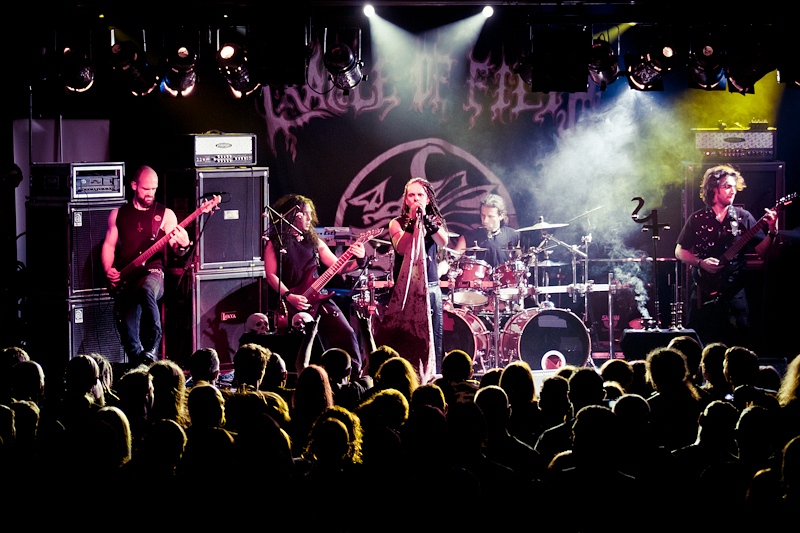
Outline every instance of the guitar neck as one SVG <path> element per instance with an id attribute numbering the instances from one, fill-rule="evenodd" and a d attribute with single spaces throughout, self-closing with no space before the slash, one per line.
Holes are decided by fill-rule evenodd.
<path id="1" fill-rule="evenodd" d="M 307 298 L 309 294 L 317 293 L 321 291 L 332 277 L 338 273 L 343 268 L 345 263 L 350 260 L 353 254 L 351 247 L 340 256 L 335 263 L 328 268 L 323 274 L 318 277 L 304 293 Z"/>
<path id="2" fill-rule="evenodd" d="M 351 259 L 353 255 L 353 245 L 365 242 L 379 233 L 380 229 L 375 230 L 371 230 L 361 234 L 358 238 L 356 242 L 352 245 L 338 258 L 336 262 L 332 265 L 311 284 L 302 294 L 308 298 L 311 295 L 318 294 L 325 286 L 332 277 L 341 271 L 347 261 Z"/>
<path id="3" fill-rule="evenodd" d="M 162 235 L 162 237 L 130 263 L 120 272 L 121 277 L 123 278 L 138 268 L 142 267 L 150 258 L 164 248 L 170 238 L 168 234 Z M 179 224 L 179 225 L 184 228 L 190 224 L 203 212 L 204 208 L 202 205 Z"/>
<path id="4" fill-rule="evenodd" d="M 759 231 L 768 224 L 766 217 L 762 217 L 735 242 L 731 247 L 726 250 L 722 257 L 727 262 L 732 261 L 736 256 Z"/>

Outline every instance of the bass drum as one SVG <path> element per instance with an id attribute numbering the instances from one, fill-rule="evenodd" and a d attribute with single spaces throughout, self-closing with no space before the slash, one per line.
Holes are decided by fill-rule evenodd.
<path id="1" fill-rule="evenodd" d="M 529 364 L 532 370 L 553 370 L 568 365 L 582 367 L 587 363 L 591 350 L 590 334 L 582 321 L 569 310 L 532 308 L 523 311 L 513 316 L 505 325 L 500 337 L 500 350 L 508 361 L 521 359 Z"/>
<path id="2" fill-rule="evenodd" d="M 491 334 L 479 317 L 462 308 L 454 308 L 450 305 L 445 305 L 443 315 L 443 355 L 454 349 L 463 350 L 472 357 L 474 361 L 485 358 L 488 354 L 491 342 Z"/>

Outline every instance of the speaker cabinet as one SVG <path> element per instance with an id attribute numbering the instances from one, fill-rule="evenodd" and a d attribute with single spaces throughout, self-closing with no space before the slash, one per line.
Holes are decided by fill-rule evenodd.
<path id="1" fill-rule="evenodd" d="M 263 267 L 262 248 L 262 237 L 266 229 L 267 219 L 262 216 L 269 202 L 268 193 L 268 168 L 230 168 L 196 169 L 167 172 L 165 180 L 166 205 L 175 211 L 179 222 L 195 210 L 200 201 L 215 195 L 221 195 L 220 207 L 209 215 L 204 215 L 187 228 L 197 244 L 194 259 L 200 271 L 209 271 L 224 268 L 248 268 Z"/>
<path id="2" fill-rule="evenodd" d="M 218 353 L 221 364 L 232 363 L 233 356 L 239 346 L 239 339 L 246 331 L 245 326 L 246 320 L 252 313 L 261 312 L 262 286 L 265 276 L 263 268 L 246 268 L 244 269 L 225 269 L 214 272 L 195 272 L 192 279 L 193 335 L 192 351 L 202 348 L 214 348 Z"/>
<path id="3" fill-rule="evenodd" d="M 124 201 L 107 204 L 78 204 L 70 202 L 42 202 L 31 200 L 27 206 L 27 271 L 31 292 L 56 295 L 62 298 L 74 298 L 105 295 L 107 281 L 100 257 L 102 246 L 108 225 L 108 218 L 111 211 L 123 205 Z"/>
<path id="4" fill-rule="evenodd" d="M 45 296 L 33 295 L 27 300 L 26 317 L 27 341 L 26 349 L 32 357 L 42 365 L 46 375 L 60 376 L 66 361 L 80 354 L 99 353 L 108 358 L 111 363 L 128 363 L 115 325 L 113 312 L 114 302 L 110 297 L 98 297 L 74 299 L 63 299 L 53 296 Z"/>
<path id="5" fill-rule="evenodd" d="M 670 330 L 647 330 L 625 329 L 622 335 L 620 346 L 626 360 L 630 361 L 635 360 L 644 360 L 649 352 L 656 348 L 662 347 L 666 347 L 673 338 L 680 336 L 690 336 L 701 342 L 694 329 Z"/>

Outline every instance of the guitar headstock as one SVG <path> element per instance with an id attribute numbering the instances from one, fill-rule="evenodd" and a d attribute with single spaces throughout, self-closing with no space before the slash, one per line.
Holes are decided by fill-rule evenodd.
<path id="1" fill-rule="evenodd" d="M 379 235 L 383 230 L 383 228 L 375 228 L 364 232 L 359 235 L 356 242 L 363 243 Z"/>
<path id="2" fill-rule="evenodd" d="M 794 192 L 789 194 L 782 197 L 776 204 L 775 209 L 778 210 L 783 209 L 787 205 L 791 204 L 797 197 L 798 193 Z"/>
<path id="3" fill-rule="evenodd" d="M 218 205 L 221 201 L 221 195 L 215 195 L 215 196 L 203 202 L 200 207 L 200 211 L 203 213 L 208 213 L 218 208 L 219 210 Z"/>

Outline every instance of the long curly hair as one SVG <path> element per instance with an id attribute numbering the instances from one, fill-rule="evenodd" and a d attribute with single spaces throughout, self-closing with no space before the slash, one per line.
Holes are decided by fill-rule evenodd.
<path id="1" fill-rule="evenodd" d="M 708 169 L 704 174 L 700 190 L 700 196 L 706 205 L 711 206 L 714 200 L 714 191 L 720 184 L 724 180 L 729 176 L 735 178 L 736 182 L 736 190 L 740 192 L 746 187 L 745 180 L 739 171 L 729 165 L 718 165 Z"/>
<path id="2" fill-rule="evenodd" d="M 274 203 L 272 207 L 277 212 L 285 216 L 291 212 L 291 217 L 286 219 L 291 223 L 295 222 L 293 210 L 299 210 L 303 208 L 307 205 L 310 209 L 311 215 L 311 223 L 308 231 L 303 232 L 303 237 L 311 242 L 317 243 L 319 238 L 314 228 L 320 224 L 315 206 L 311 199 L 302 195 L 291 193 L 283 196 Z M 280 220 L 274 224 L 277 227 L 281 227 Z M 271 235 L 277 235 L 277 230 L 271 233 Z M 286 233 L 290 232 L 292 228 L 287 228 Z"/>

